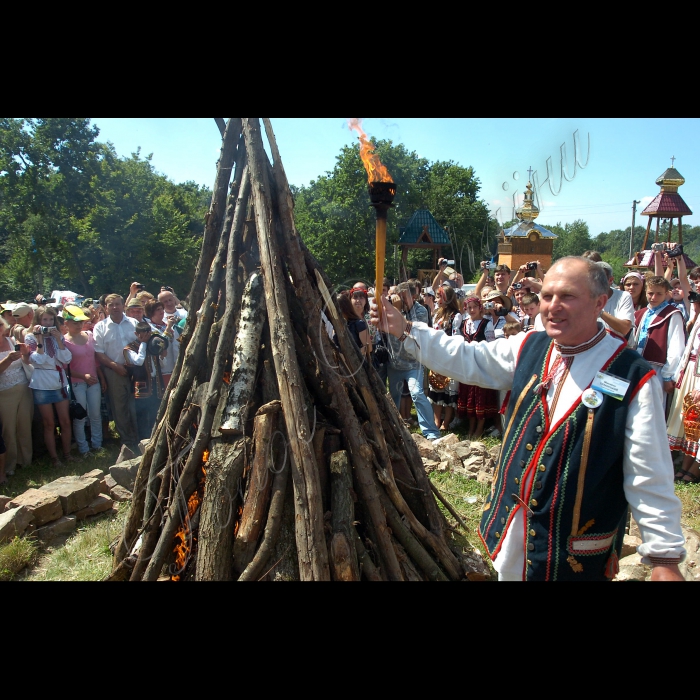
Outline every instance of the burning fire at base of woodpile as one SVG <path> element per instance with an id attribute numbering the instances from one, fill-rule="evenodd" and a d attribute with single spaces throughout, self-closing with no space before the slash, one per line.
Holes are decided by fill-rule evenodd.
<path id="1" fill-rule="evenodd" d="M 136 478 L 132 506 L 114 556 L 112 580 L 439 580 L 477 579 L 485 568 L 464 555 L 437 503 L 416 446 L 373 367 L 355 346 L 330 290 L 332 286 L 300 238 L 294 225 L 293 202 L 270 121 L 262 120 L 273 161 L 266 156 L 259 119 L 230 118 L 225 124 L 211 206 L 206 221 L 201 253 L 190 295 L 192 309 L 181 342 L 181 351 Z M 378 235 L 396 189 L 382 165 L 362 143 L 368 162 L 370 205 L 378 208 L 377 272 L 384 259 L 384 245 Z M 327 335 L 324 317 L 332 324 L 337 344 Z"/>

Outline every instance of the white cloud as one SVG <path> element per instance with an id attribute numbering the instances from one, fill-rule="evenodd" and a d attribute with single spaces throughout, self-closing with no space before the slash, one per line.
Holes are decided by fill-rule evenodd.
<path id="1" fill-rule="evenodd" d="M 643 197 L 639 200 L 640 204 L 640 209 L 643 210 L 654 198 L 654 196 L 647 196 Z"/>

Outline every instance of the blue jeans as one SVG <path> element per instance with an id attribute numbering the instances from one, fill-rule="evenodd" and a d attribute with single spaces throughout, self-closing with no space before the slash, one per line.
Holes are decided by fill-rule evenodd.
<path id="1" fill-rule="evenodd" d="M 73 421 L 73 431 L 80 454 L 88 453 L 89 449 L 85 434 L 85 427 L 86 421 L 90 420 L 91 444 L 93 449 L 99 449 L 102 445 L 101 397 L 101 387 L 99 382 L 90 386 L 83 382 L 73 383 L 73 392 L 77 401 L 85 408 L 88 414 L 87 418 Z"/>
<path id="2" fill-rule="evenodd" d="M 393 400 L 396 406 L 400 408 L 400 403 L 404 380 L 407 381 L 412 400 L 416 408 L 419 426 L 424 437 L 431 439 L 440 438 L 440 433 L 435 424 L 433 409 L 423 390 L 423 366 L 410 370 L 395 370 L 389 364 L 388 371 L 389 389 Z"/>

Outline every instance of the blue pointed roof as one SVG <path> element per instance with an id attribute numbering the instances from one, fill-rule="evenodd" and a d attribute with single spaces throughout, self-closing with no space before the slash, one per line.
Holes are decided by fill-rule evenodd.
<path id="1" fill-rule="evenodd" d="M 414 213 L 405 227 L 399 227 L 400 238 L 397 244 L 415 244 L 424 243 L 427 245 L 433 244 L 442 245 L 449 245 L 450 241 L 447 233 L 444 228 L 439 225 L 428 209 L 420 209 Z"/>

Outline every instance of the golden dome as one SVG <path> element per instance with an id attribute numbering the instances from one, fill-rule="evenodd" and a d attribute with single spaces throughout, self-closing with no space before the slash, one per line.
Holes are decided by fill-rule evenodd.
<path id="1" fill-rule="evenodd" d="M 660 186 L 662 191 L 667 192 L 676 192 L 680 186 L 684 184 L 685 180 L 683 177 L 675 168 L 671 167 L 666 170 L 656 181 L 656 184 Z"/>
<path id="2" fill-rule="evenodd" d="M 524 195 L 524 200 L 522 205 L 516 209 L 516 216 L 522 221 L 534 221 L 539 215 L 539 210 L 536 206 L 533 201 L 532 185 L 529 181 L 526 186 L 526 191 Z"/>

